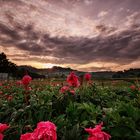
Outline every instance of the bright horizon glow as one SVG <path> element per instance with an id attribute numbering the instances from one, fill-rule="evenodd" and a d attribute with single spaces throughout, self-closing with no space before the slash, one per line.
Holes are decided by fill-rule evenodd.
<path id="1" fill-rule="evenodd" d="M 42 65 L 44 66 L 42 67 L 47 68 L 51 68 L 55 66 L 59 66 L 60 65 L 50 63 L 46 63 Z"/>

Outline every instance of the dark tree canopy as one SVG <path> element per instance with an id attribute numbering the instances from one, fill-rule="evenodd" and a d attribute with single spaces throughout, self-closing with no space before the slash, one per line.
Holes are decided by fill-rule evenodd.
<path id="1" fill-rule="evenodd" d="M 15 74 L 17 69 L 17 68 L 16 64 L 15 64 L 8 60 L 6 54 L 2 52 L 1 54 L 0 52 L 0 73 L 10 73 Z"/>

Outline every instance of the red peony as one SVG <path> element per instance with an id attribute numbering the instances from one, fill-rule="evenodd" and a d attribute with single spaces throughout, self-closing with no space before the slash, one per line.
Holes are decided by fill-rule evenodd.
<path id="1" fill-rule="evenodd" d="M 67 81 L 70 86 L 76 87 L 80 86 L 80 84 L 78 78 L 75 74 L 74 72 L 71 72 L 69 76 L 68 74 Z"/>
<path id="2" fill-rule="evenodd" d="M 85 131 L 89 133 L 89 135 L 88 140 L 108 140 L 112 137 L 110 135 L 100 129 L 102 129 L 102 123 L 100 124 L 95 126 L 95 128 L 91 129 L 93 128 L 86 128 Z"/>
<path id="3" fill-rule="evenodd" d="M 24 86 L 28 86 L 32 79 L 29 75 L 25 75 L 22 79 L 22 83 Z"/>
<path id="4" fill-rule="evenodd" d="M 90 73 L 86 73 L 84 76 L 85 80 L 87 81 L 91 80 L 91 74 Z"/>

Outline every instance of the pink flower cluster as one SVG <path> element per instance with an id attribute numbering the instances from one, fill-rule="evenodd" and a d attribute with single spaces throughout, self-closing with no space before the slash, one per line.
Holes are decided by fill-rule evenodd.
<path id="1" fill-rule="evenodd" d="M 140 91 L 140 88 L 134 85 L 131 85 L 129 88 L 133 91 L 137 91 L 135 90 Z"/>
<path id="2" fill-rule="evenodd" d="M 60 92 L 62 93 L 66 93 L 68 90 L 71 94 L 75 94 L 75 90 L 73 88 L 79 87 L 80 86 L 80 82 L 79 81 L 78 76 L 76 76 L 74 72 L 71 72 L 67 77 L 66 82 L 67 80 L 68 85 L 66 85 L 62 87 L 61 86 Z"/>
<path id="3" fill-rule="evenodd" d="M 37 128 L 31 133 L 22 134 L 20 138 L 20 140 L 57 140 L 56 127 L 54 123 L 53 125 L 53 123 L 49 121 L 45 122 L 41 121 L 43 122 L 39 122 L 37 125 Z"/>
<path id="4" fill-rule="evenodd" d="M 7 129 L 10 127 L 6 124 L 4 124 L 0 123 L 0 140 L 3 140 L 4 136 L 2 133 Z"/>
<path id="5" fill-rule="evenodd" d="M 80 86 L 80 82 L 78 76 L 76 76 L 74 72 L 71 72 L 67 77 L 66 82 L 67 80 L 68 85 L 63 86 L 60 90 L 61 93 L 66 93 L 68 90 L 71 94 L 75 94 L 75 90 L 72 88 L 76 88 Z M 90 73 L 86 73 L 84 76 L 84 78 L 86 81 L 90 81 L 91 79 L 91 74 Z"/>
<path id="6" fill-rule="evenodd" d="M 112 137 L 110 135 L 100 129 L 102 129 L 102 124 L 103 126 L 102 122 L 101 124 L 95 126 L 95 128 L 91 129 L 93 128 L 86 128 L 85 131 L 89 133 L 89 135 L 88 140 L 108 140 Z"/>

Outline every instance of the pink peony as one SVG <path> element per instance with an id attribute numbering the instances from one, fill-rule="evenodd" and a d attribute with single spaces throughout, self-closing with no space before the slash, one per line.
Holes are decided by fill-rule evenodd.
<path id="1" fill-rule="evenodd" d="M 18 81 L 17 80 L 16 85 L 22 85 L 23 82 L 22 81 Z"/>
<path id="2" fill-rule="evenodd" d="M 12 101 L 13 97 L 14 96 L 10 95 L 8 97 L 7 95 L 7 100 L 10 101 Z"/>
<path id="3" fill-rule="evenodd" d="M 25 75 L 22 79 L 22 83 L 24 86 L 28 86 L 32 79 L 29 75 Z"/>
<path id="4" fill-rule="evenodd" d="M 100 129 L 102 129 L 102 123 L 100 124 L 95 126 L 95 128 L 91 129 L 93 128 L 86 128 L 85 131 L 89 133 L 89 135 L 88 140 L 108 140 L 112 137 L 110 135 Z"/>
<path id="5" fill-rule="evenodd" d="M 2 133 L 7 129 L 10 127 L 6 124 L 4 124 L 0 123 L 0 133 Z"/>
<path id="6" fill-rule="evenodd" d="M 70 90 L 70 93 L 74 95 L 75 94 L 75 90 Z"/>
<path id="7" fill-rule="evenodd" d="M 80 86 L 80 84 L 78 78 L 73 71 L 72 73 L 71 71 L 70 75 L 67 76 L 67 81 L 70 86 L 76 87 Z"/>
<path id="8" fill-rule="evenodd" d="M 90 73 L 86 73 L 84 76 L 85 80 L 87 81 L 91 80 L 91 74 Z"/>
<path id="9" fill-rule="evenodd" d="M 4 135 L 0 133 L 0 140 L 3 140 Z"/>
<path id="10" fill-rule="evenodd" d="M 136 86 L 135 85 L 131 85 L 130 88 L 131 90 L 135 90 L 136 88 Z"/>
<path id="11" fill-rule="evenodd" d="M 48 122 L 40 122 L 37 124 L 37 128 L 31 133 L 22 134 L 20 138 L 20 140 L 57 140 L 56 127 L 52 122 L 46 121 Z"/>
<path id="12" fill-rule="evenodd" d="M 52 122 L 46 121 L 48 122 L 39 122 L 37 125 L 37 127 L 34 131 L 32 137 L 35 138 L 39 138 L 34 140 L 57 140 L 56 127 Z"/>
<path id="13" fill-rule="evenodd" d="M 6 124 L 1 124 L 0 122 L 0 140 L 3 140 L 4 136 L 2 133 L 7 129 L 10 127 Z"/>
<path id="14" fill-rule="evenodd" d="M 25 133 L 27 134 L 22 134 L 20 138 L 20 140 L 32 140 L 31 137 L 32 133 Z"/>
<path id="15" fill-rule="evenodd" d="M 66 93 L 64 92 L 69 91 L 69 86 L 65 86 L 61 87 L 60 92 L 62 93 Z"/>

